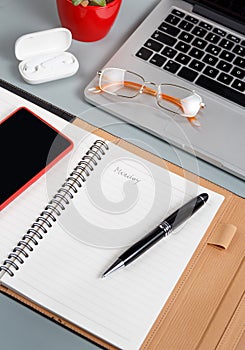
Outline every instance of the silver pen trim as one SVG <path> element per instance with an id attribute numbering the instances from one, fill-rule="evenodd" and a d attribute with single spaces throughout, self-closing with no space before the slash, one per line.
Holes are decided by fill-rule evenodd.
<path id="1" fill-rule="evenodd" d="M 170 235 L 172 231 L 172 227 L 167 221 L 163 221 L 159 226 L 159 228 L 160 228 L 164 231 L 164 235 L 165 237 L 169 235 L 169 233 Z"/>

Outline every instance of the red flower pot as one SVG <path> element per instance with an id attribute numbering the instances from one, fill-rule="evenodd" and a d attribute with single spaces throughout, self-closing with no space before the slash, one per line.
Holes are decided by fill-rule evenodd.
<path id="1" fill-rule="evenodd" d="M 61 22 L 62 26 L 68 28 L 71 32 L 74 39 L 87 42 L 96 41 L 101 39 L 106 36 L 113 24 L 119 11 L 122 0 L 115 0 L 111 2 L 104 7 L 98 6 L 88 6 L 84 7 L 80 5 L 76 6 L 72 5 L 72 0 L 56 0 L 59 17 Z"/>

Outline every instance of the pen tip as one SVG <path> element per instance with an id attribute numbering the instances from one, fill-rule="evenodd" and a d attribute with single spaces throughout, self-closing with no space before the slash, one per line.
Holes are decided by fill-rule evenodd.
<path id="1" fill-rule="evenodd" d="M 101 278 L 105 278 L 106 277 L 113 272 L 112 270 L 108 270 L 104 272 L 101 276 Z"/>
<path id="2" fill-rule="evenodd" d="M 101 276 L 102 280 L 103 279 L 108 275 L 110 274 L 110 272 L 108 273 L 103 273 Z"/>
<path id="3" fill-rule="evenodd" d="M 124 267 L 124 262 L 122 260 L 118 259 L 103 273 L 102 277 L 106 277 L 107 276 L 113 272 L 123 267 Z"/>

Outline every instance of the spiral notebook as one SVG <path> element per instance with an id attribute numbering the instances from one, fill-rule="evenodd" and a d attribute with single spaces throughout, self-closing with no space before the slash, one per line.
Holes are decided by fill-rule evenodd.
<path id="1" fill-rule="evenodd" d="M 135 149 L 122 147 L 118 139 L 106 133 L 102 133 L 91 126 L 81 129 L 62 120 L 51 113 L 23 99 L 2 91 L 1 117 L 22 104 L 38 113 L 42 113 L 42 117 L 74 141 L 74 150 L 57 164 L 0 213 L 0 284 L 4 290 L 38 310 L 110 349 L 118 348 L 128 350 L 140 348 L 192 258 L 196 252 L 214 218 L 221 215 L 228 204 L 223 207 L 224 196 L 214 190 L 201 186 L 197 179 L 178 175 L 168 169 L 169 164 L 159 160 L 157 165 L 144 157 Z M 104 271 L 126 247 L 144 235 L 168 214 L 196 195 L 206 191 L 210 197 L 207 205 L 171 236 L 159 243 L 131 265 L 108 278 L 102 279 L 101 275 Z M 168 334 L 172 333 L 169 327 Z"/>

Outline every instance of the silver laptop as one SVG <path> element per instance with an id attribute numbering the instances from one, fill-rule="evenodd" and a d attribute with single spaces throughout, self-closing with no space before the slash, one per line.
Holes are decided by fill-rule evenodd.
<path id="1" fill-rule="evenodd" d="M 220 168 L 241 178 L 245 179 L 245 99 L 244 95 L 245 85 L 244 75 L 245 69 L 245 54 L 244 26 L 245 6 L 244 0 L 190 0 L 186 1 L 162 0 L 104 67 L 114 67 L 134 72 L 141 76 L 148 82 L 153 82 L 158 85 L 164 83 L 178 85 L 193 90 L 202 97 L 206 107 L 200 111 L 197 116 L 200 127 L 194 124 L 190 120 L 159 107 L 155 97 L 148 94 L 140 93 L 134 98 L 127 98 L 115 96 L 105 93 L 94 93 L 93 88 L 98 85 L 98 75 L 85 88 L 85 97 L 87 101 L 148 132 L 174 145 L 194 154 L 198 157 Z"/>

